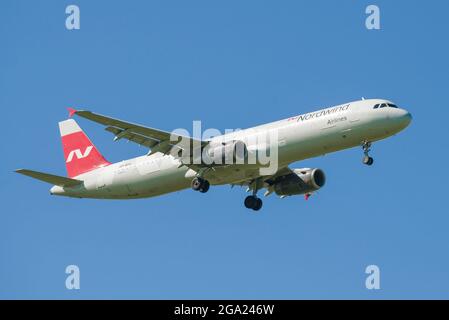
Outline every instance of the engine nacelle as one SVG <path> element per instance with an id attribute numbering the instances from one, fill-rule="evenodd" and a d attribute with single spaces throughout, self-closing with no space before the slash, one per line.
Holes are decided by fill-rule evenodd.
<path id="1" fill-rule="evenodd" d="M 247 158 L 248 152 L 246 145 L 243 141 L 236 140 L 224 143 L 214 146 L 210 146 L 203 155 L 203 159 L 205 162 L 217 164 L 243 164 Z"/>
<path id="2" fill-rule="evenodd" d="M 325 185 L 326 178 L 324 172 L 320 169 L 307 169 L 294 169 L 293 173 L 278 178 L 274 185 L 274 190 L 277 195 L 282 196 L 286 196 L 306 194 L 315 191 L 319 189 Z"/>

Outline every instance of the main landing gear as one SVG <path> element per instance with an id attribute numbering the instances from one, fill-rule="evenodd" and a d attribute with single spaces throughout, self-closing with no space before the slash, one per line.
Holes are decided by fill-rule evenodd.
<path id="1" fill-rule="evenodd" d="M 206 180 L 202 178 L 198 177 L 195 177 L 192 181 L 191 186 L 194 191 L 198 191 L 202 193 L 206 193 L 209 189 L 210 187 L 210 183 Z"/>
<path id="2" fill-rule="evenodd" d="M 246 197 L 244 201 L 244 204 L 246 208 L 251 209 L 255 211 L 259 211 L 262 207 L 263 203 L 261 199 L 257 197 L 257 191 L 262 188 L 263 182 L 263 181 L 259 179 L 255 179 L 249 184 L 249 188 L 248 191 L 252 190 L 252 195 Z"/>
<path id="3" fill-rule="evenodd" d="M 370 155 L 369 157 L 369 153 L 371 150 L 371 142 L 365 141 L 362 146 L 364 154 L 363 160 L 362 160 L 364 164 L 369 166 L 373 165 L 374 161 L 374 160 Z"/>
<path id="4" fill-rule="evenodd" d="M 258 211 L 262 208 L 263 204 L 262 200 L 255 195 L 251 195 L 247 197 L 246 196 L 244 203 L 245 207 L 249 209 L 253 209 L 254 211 Z"/>

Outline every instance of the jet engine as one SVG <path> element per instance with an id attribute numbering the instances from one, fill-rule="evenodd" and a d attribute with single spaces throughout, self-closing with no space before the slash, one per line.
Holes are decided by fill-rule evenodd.
<path id="1" fill-rule="evenodd" d="M 307 168 L 303 169 L 294 169 L 293 173 L 277 178 L 274 184 L 274 190 L 277 195 L 282 196 L 288 196 L 306 194 L 317 190 L 324 186 L 326 180 L 324 172 L 320 169 L 312 169 Z"/>
<path id="2" fill-rule="evenodd" d="M 206 155 L 202 155 L 207 157 L 209 162 L 216 164 L 243 164 L 248 155 L 248 151 L 246 146 L 243 141 L 236 140 L 209 147 L 206 151 Z"/>

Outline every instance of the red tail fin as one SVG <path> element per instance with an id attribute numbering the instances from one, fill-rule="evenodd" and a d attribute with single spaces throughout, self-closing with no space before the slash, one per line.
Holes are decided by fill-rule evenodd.
<path id="1" fill-rule="evenodd" d="M 68 119 L 59 123 L 60 132 L 61 136 L 68 177 L 72 178 L 84 173 L 110 164 L 100 153 L 87 136 L 73 119 Z"/>

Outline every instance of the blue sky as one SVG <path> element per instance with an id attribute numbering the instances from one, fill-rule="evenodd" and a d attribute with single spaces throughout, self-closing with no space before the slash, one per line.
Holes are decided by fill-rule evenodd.
<path id="1" fill-rule="evenodd" d="M 448 1 L 217 1 L 27 1 L 9 0 L 0 2 L 0 105 L 2 110 L 0 248 L 0 298 L 202 298 L 271 298 L 275 299 L 324 298 L 388 299 L 393 298 L 449 298 L 449 248 L 447 195 L 449 51 L 447 17 Z M 374 145 L 375 165 L 371 168 L 361 165 L 362 150 L 355 149 L 297 163 L 291 167 L 320 167 L 327 173 L 327 185 L 306 203 L 302 197 L 265 199 L 263 211 L 255 215 L 243 207 L 244 188 L 214 187 L 205 196 L 189 190 L 151 199 L 117 202 L 50 197 L 49 186 L 12 173 L 22 167 L 65 175 L 57 122 L 67 117 L 66 106 L 83 108 L 163 129 L 191 128 L 193 120 L 201 120 L 207 128 L 243 128 L 362 98 L 389 98 L 410 111 L 415 120 L 405 132 Z M 130 143 L 113 143 L 111 135 L 97 125 L 80 119 L 79 123 L 110 162 L 143 154 L 146 150 Z M 381 9 L 381 31 L 370 31 L 365 28 L 365 6 L 375 3 Z M 365 287 L 365 267 L 374 263 L 381 269 L 381 291 L 368 291 Z M 70 291 L 65 288 L 65 268 L 74 263 L 81 269 L 81 291 Z M 76 3 L 81 9 L 81 30 L 65 30 L 65 7 Z"/>

